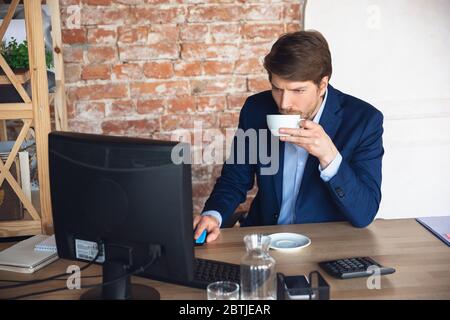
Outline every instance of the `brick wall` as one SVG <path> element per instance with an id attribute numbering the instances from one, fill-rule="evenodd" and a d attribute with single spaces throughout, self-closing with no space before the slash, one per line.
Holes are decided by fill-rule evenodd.
<path id="1" fill-rule="evenodd" d="M 60 0 L 61 9 L 63 46 L 68 104 L 69 127 L 72 131 L 169 139 L 174 129 L 181 128 L 192 129 L 195 120 L 201 120 L 203 128 L 216 128 L 222 130 L 236 127 L 240 109 L 247 96 L 269 88 L 266 74 L 262 66 L 261 60 L 281 33 L 300 30 L 303 1 L 261 0 L 252 1 L 214 0 Z M 194 164 L 192 168 L 194 204 L 195 213 L 200 212 L 221 169 L 221 165 L 208 165 Z M 246 203 L 239 208 L 246 209 L 256 191 L 252 190 Z"/>

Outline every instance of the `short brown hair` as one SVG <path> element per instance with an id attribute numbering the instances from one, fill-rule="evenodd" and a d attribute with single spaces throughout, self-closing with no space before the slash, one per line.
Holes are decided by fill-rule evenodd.
<path id="1" fill-rule="evenodd" d="M 269 74 L 269 80 L 273 73 L 286 80 L 297 81 L 312 81 L 318 85 L 324 76 L 331 77 L 332 71 L 331 56 L 328 44 L 325 38 L 319 31 L 312 30 L 283 34 L 273 45 L 269 54 L 264 57 L 264 66 Z"/>

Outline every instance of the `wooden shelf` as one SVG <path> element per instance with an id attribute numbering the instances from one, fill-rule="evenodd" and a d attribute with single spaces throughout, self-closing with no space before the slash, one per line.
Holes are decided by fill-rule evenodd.
<path id="1" fill-rule="evenodd" d="M 33 114 L 32 103 L 0 103 L 0 120 L 17 119 L 31 119 L 33 118 Z"/>
<path id="2" fill-rule="evenodd" d="M 30 75 L 29 71 L 26 71 L 26 72 L 18 74 L 16 74 L 16 78 L 19 83 L 22 84 L 23 84 L 30 80 Z M 5 84 L 11 84 L 11 82 L 9 78 L 4 74 L 0 74 L 0 85 Z"/>
<path id="3" fill-rule="evenodd" d="M 0 237 L 7 237 L 22 236 L 40 234 L 42 229 L 41 222 L 40 220 L 18 220 L 16 221 L 0 221 Z"/>
<path id="4" fill-rule="evenodd" d="M 29 59 L 29 74 L 19 79 L 7 64 L 0 54 L 0 69 L 3 69 L 5 75 L 0 79 L 0 83 L 4 82 L 12 84 L 23 99 L 24 103 L 0 103 L 0 120 L 21 119 L 24 124 L 5 163 L 0 159 L 0 185 L 8 182 L 28 212 L 28 217 L 22 220 L 10 221 L 0 221 L 0 237 L 7 237 L 29 235 L 44 233 L 53 233 L 52 215 L 51 211 L 50 192 L 48 160 L 48 135 L 50 131 L 50 119 L 48 86 L 43 29 L 42 25 L 41 0 L 23 0 Z M 35 134 L 37 163 L 38 167 L 39 193 L 39 209 L 38 211 L 24 193 L 19 184 L 11 174 L 9 170 L 29 130 L 32 124 Z M 2 39 L 20 0 L 12 0 L 7 13 L 0 27 L 0 39 Z M 52 17 L 52 22 L 59 19 L 59 6 L 57 0 L 48 0 L 47 2 L 53 13 L 57 13 L 58 17 Z M 26 80 L 28 76 L 33 94 L 30 98 L 22 85 Z M 62 67 L 62 60 L 57 64 Z M 56 28 L 60 28 L 59 24 Z"/>

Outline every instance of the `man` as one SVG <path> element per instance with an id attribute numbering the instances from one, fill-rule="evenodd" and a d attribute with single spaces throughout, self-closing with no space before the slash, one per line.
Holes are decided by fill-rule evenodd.
<path id="1" fill-rule="evenodd" d="M 273 46 L 263 62 L 273 89 L 252 96 L 247 99 L 240 113 L 239 129 L 267 129 L 266 114 L 301 114 L 302 120 L 298 129 L 280 129 L 280 133 L 289 135 L 280 138 L 279 151 L 280 166 L 277 173 L 270 176 L 261 174 L 261 164 L 225 164 L 201 215 L 194 218 L 195 240 L 206 229 L 208 233 L 207 242 L 214 241 L 220 233 L 220 224 L 231 216 L 239 204 L 245 201 L 247 192 L 253 185 L 256 176 L 258 191 L 242 226 L 340 221 L 346 220 L 356 227 L 365 227 L 373 221 L 378 210 L 381 197 L 381 167 L 384 151 L 382 143 L 383 114 L 368 103 L 334 89 L 329 83 L 332 72 L 331 57 L 328 45 L 324 37 L 318 31 L 300 31 L 281 36 Z"/>

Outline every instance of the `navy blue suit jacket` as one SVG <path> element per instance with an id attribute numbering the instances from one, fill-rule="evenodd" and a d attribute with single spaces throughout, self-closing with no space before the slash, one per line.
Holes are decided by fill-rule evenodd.
<path id="1" fill-rule="evenodd" d="M 328 94 L 325 106 L 319 123 L 330 137 L 342 156 L 343 160 L 336 175 L 326 183 L 320 177 L 319 160 L 315 157 L 309 154 L 295 207 L 295 223 L 314 223 L 346 220 L 356 227 L 365 227 L 373 221 L 378 210 L 381 198 L 382 158 L 384 151 L 382 143 L 383 125 L 383 114 L 368 103 L 339 91 L 328 85 Z M 224 164 L 221 175 L 217 180 L 212 192 L 205 204 L 204 210 L 215 210 L 222 214 L 223 222 L 232 215 L 240 203 L 244 202 L 248 191 L 253 187 L 256 175 L 258 191 L 250 207 L 247 217 L 241 226 L 268 225 L 277 224 L 281 206 L 284 153 L 284 142 L 279 143 L 279 171 L 272 175 L 261 175 L 261 168 L 265 166 L 258 158 L 257 163 L 244 163 Z M 248 97 L 241 111 L 239 121 L 239 129 L 268 129 L 265 115 L 279 113 L 270 90 Z M 268 134 L 267 147 L 270 152 L 270 134 Z M 236 136 L 232 147 L 236 149 Z M 248 153 L 248 144 L 246 144 L 246 153 Z"/>

